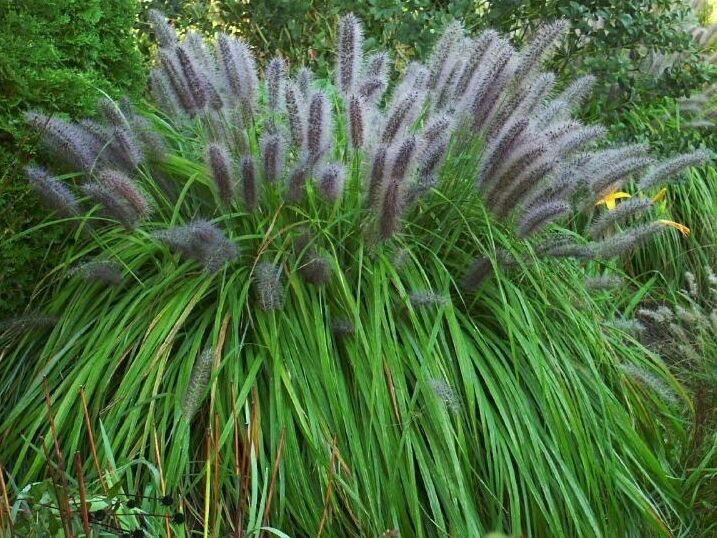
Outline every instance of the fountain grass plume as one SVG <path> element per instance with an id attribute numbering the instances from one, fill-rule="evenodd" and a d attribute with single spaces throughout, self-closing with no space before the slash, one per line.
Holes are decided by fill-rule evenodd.
<path id="1" fill-rule="evenodd" d="M 336 85 L 345 96 L 352 94 L 355 90 L 357 82 L 363 62 L 363 29 L 360 20 L 350 13 L 341 17 L 338 29 L 338 49 L 336 71 Z"/>
<path id="2" fill-rule="evenodd" d="M 253 159 L 250 155 L 247 155 L 243 157 L 242 156 L 241 169 L 242 193 L 245 206 L 248 211 L 256 211 L 258 204 L 258 195 L 259 187 L 257 178 L 255 165 Z"/>
<path id="3" fill-rule="evenodd" d="M 55 210 L 63 217 L 74 217 L 80 214 L 80 207 L 77 199 L 68 186 L 49 174 L 44 168 L 36 166 L 25 167 L 25 173 L 31 186 L 44 202 L 49 207 Z"/>
<path id="4" fill-rule="evenodd" d="M 263 261 L 258 263 L 254 270 L 254 288 L 257 301 L 260 308 L 265 311 L 282 310 L 284 302 L 284 291 L 281 279 L 281 268 L 267 261 Z"/>
<path id="5" fill-rule="evenodd" d="M 182 402 L 182 409 L 184 417 L 187 421 L 191 420 L 201 405 L 206 392 L 213 368 L 215 354 L 213 348 L 207 348 L 196 358 L 191 373 L 189 380 Z"/>
<path id="6" fill-rule="evenodd" d="M 233 172 L 233 166 L 226 148 L 218 144 L 212 143 L 207 146 L 207 160 L 220 202 L 226 206 L 230 205 L 234 197 L 235 183 Z"/>

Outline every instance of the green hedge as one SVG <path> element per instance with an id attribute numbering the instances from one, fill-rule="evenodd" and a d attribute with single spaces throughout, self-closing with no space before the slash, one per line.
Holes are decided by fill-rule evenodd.
<path id="1" fill-rule="evenodd" d="M 18 241 L 10 241 L 13 235 L 38 223 L 47 213 L 26 186 L 22 171 L 23 165 L 33 157 L 36 141 L 24 127 L 22 113 L 29 108 L 81 117 L 90 114 L 103 91 L 113 95 L 138 95 L 144 86 L 144 70 L 142 58 L 137 47 L 133 29 L 138 11 L 137 0 L 5 0 L 0 5 L 0 110 L 0 249 L 0 318 L 26 305 L 39 268 L 60 238 L 58 232 L 43 231 Z"/>

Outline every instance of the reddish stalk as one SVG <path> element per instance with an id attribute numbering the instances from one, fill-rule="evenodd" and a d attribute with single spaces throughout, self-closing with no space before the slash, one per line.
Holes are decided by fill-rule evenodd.
<path id="1" fill-rule="evenodd" d="M 11 507 L 4 477 L 4 467 L 0 464 L 0 487 L 2 490 L 2 494 L 5 508 L 6 508 L 9 521 L 10 536 L 14 536 L 14 528 L 13 524 L 11 511 Z M 4 524 L 2 527 L 4 537 Z"/>
<path id="2" fill-rule="evenodd" d="M 87 537 L 91 538 L 92 534 L 89 522 L 89 516 L 87 508 L 86 493 L 83 473 L 82 464 L 79 451 L 75 452 L 75 463 L 79 490 L 81 511 L 84 531 Z"/>
<path id="3" fill-rule="evenodd" d="M 47 462 L 48 471 L 50 475 L 51 480 L 58 504 L 59 513 L 65 533 L 65 536 L 72 538 L 73 535 L 71 527 L 71 523 L 69 520 L 71 512 L 69 509 L 69 503 L 67 503 L 67 512 L 65 509 L 64 503 L 61 501 L 66 500 L 65 496 L 60 494 L 60 488 L 57 481 L 48 448 L 43 437 L 40 438 Z M 64 493 L 68 492 L 65 488 Z"/>
<path id="4" fill-rule="evenodd" d="M 326 522 L 329 513 L 331 496 L 333 484 L 333 480 L 335 461 L 337 451 L 336 450 L 336 437 L 333 438 L 332 452 L 329 469 L 329 474 L 326 495 L 322 517 L 317 535 L 317 538 L 320 538 Z"/>
<path id="5" fill-rule="evenodd" d="M 285 435 L 285 427 L 282 427 L 279 443 L 273 469 L 268 495 L 267 503 L 263 518 L 264 526 L 268 525 L 268 520 L 270 512 L 274 489 L 275 489 L 275 483 L 277 478 L 279 467 L 284 445 Z"/>
<path id="6" fill-rule="evenodd" d="M 53 442 L 54 450 L 57 461 L 58 472 L 64 495 L 62 499 L 67 516 L 71 515 L 71 510 L 67 493 L 69 490 L 65 474 L 65 462 L 64 457 L 60 449 L 56 431 L 49 390 L 49 386 L 46 376 L 44 379 L 44 387 L 45 399 L 48 410 L 48 414 Z M 69 533 L 68 536 L 72 537 L 71 525 L 68 529 Z M 58 497 L 58 503 L 61 502 L 60 497 Z M 49 458 L 47 463 L 50 464 Z"/>

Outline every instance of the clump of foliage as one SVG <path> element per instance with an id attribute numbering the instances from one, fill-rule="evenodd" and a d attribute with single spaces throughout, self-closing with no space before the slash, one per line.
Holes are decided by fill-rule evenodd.
<path id="1" fill-rule="evenodd" d="M 567 2 L 563 0 L 531 0 L 523 2 L 495 2 L 486 16 L 489 23 L 501 29 L 528 36 L 547 18 L 563 17 L 570 22 L 572 30 L 564 46 L 557 53 L 551 63 L 560 73 L 575 73 L 590 72 L 598 78 L 599 84 L 589 106 L 583 111 L 584 117 L 617 120 L 626 109 L 637 104 L 648 104 L 657 97 L 667 96 L 677 98 L 698 91 L 714 78 L 714 70 L 702 54 L 702 47 L 689 30 L 694 18 L 691 7 L 685 2 L 675 2 L 671 0 L 600 0 L 589 2 Z"/>
<path id="2" fill-rule="evenodd" d="M 586 235 L 577 214 L 603 201 L 632 178 L 648 192 L 679 177 L 685 169 L 710 157 L 699 151 L 658 162 L 643 145 L 597 148 L 605 129 L 580 123 L 572 114 L 589 93 L 595 79 L 582 76 L 560 92 L 542 64 L 568 29 L 563 20 L 544 26 L 522 50 L 492 29 L 471 38 L 458 22 L 448 26 L 425 64 L 411 63 L 389 93 L 391 69 L 385 52 L 365 53 L 362 24 L 351 14 L 340 19 L 333 83 L 316 78 L 306 67 L 293 72 L 283 57 L 271 58 L 261 77 L 249 44 L 220 32 L 212 47 L 194 32 L 182 40 L 160 13 L 150 13 L 159 47 L 150 85 L 159 109 L 142 113 L 127 102 L 102 101 L 102 121 L 70 122 L 32 112 L 25 117 L 56 160 L 53 169 L 29 167 L 26 176 L 74 236 L 49 279 L 40 310 L 58 319 L 50 331 L 41 312 L 6 322 L 8 352 L 0 365 L 0 395 L 7 404 L 0 416 L 1 456 L 21 483 L 39 479 L 47 466 L 45 455 L 32 450 L 40 437 L 53 438 L 63 454 L 92 452 L 78 415 L 103 427 L 99 458 L 126 461 L 147 458 L 162 445 L 166 488 L 181 491 L 192 507 L 188 528 L 238 529 L 231 514 L 251 508 L 238 482 L 248 462 L 274 471 L 256 486 L 280 493 L 263 514 L 296 534 L 378 535 L 391 528 L 413 535 L 482 535 L 496 528 L 537 535 L 666 534 L 686 516 L 662 454 L 664 438 L 661 403 L 645 406 L 623 387 L 623 365 L 641 360 L 642 351 L 601 330 L 595 310 L 575 306 L 575 296 L 593 305 L 576 264 L 563 258 L 604 259 L 623 255 L 674 223 L 653 219 L 650 202 L 596 217 Z M 44 378 L 54 403 L 54 429 L 41 396 Z"/>
<path id="3" fill-rule="evenodd" d="M 705 266 L 698 272 L 687 271 L 684 275 L 684 288 L 674 292 L 670 289 L 658 295 L 654 281 L 630 296 L 632 300 L 627 306 L 628 315 L 619 317 L 610 324 L 632 335 L 661 359 L 674 377 L 680 381 L 680 391 L 685 390 L 690 400 L 689 407 L 678 406 L 678 414 L 686 423 L 685 435 L 676 439 L 672 448 L 673 456 L 680 464 L 682 497 L 693 507 L 693 513 L 688 527 L 694 535 L 707 536 L 717 527 L 714 510 L 717 505 L 717 491 L 714 486 L 717 439 L 715 432 L 715 410 L 717 406 L 717 394 L 715 390 L 717 346 L 717 277 L 710 266 Z M 655 364 L 625 365 L 623 369 L 636 389 L 646 395 L 650 394 L 674 405 L 679 394 L 659 376 L 660 367 Z M 611 303 L 619 295 L 622 282 L 618 281 L 611 286 Z"/>
<path id="4" fill-rule="evenodd" d="M 132 31 L 138 7 L 135 0 L 102 0 L 47 2 L 43 0 L 8 1 L 0 9 L 0 94 L 4 95 L 0 103 L 0 184 L 3 194 L 0 204 L 0 245 L 1 278 L 4 284 L 0 293 L 0 311 L 4 314 L 22 307 L 28 301 L 37 269 L 46 265 L 46 258 L 54 256 L 53 244 L 60 243 L 62 235 L 52 228 L 19 242 L 10 240 L 13 235 L 38 223 L 42 215 L 37 209 L 38 200 L 22 179 L 22 169 L 34 154 L 38 137 L 27 129 L 20 113 L 31 108 L 41 108 L 50 114 L 59 113 L 79 117 L 92 113 L 98 98 L 105 92 L 115 96 L 126 95 L 137 96 L 144 86 L 142 59 L 135 43 Z"/>
<path id="5" fill-rule="evenodd" d="M 210 35 L 219 30 L 242 36 L 263 60 L 279 52 L 295 65 L 305 65 L 324 78 L 332 68 L 330 60 L 335 34 L 336 21 L 347 10 L 353 11 L 364 23 L 367 45 L 373 49 L 390 42 L 395 56 L 392 61 L 402 65 L 415 58 L 423 59 L 439 35 L 439 30 L 459 18 L 470 31 L 482 26 L 481 16 L 488 3 L 469 0 L 452 0 L 440 3 L 417 0 L 398 2 L 384 0 L 358 4 L 345 0 L 310 0 L 299 2 L 280 0 L 236 2 L 223 0 L 208 2 L 193 0 L 152 0 L 143 3 L 145 11 L 157 8 L 170 15 L 181 32 L 196 30 L 205 35 Z M 143 50 L 151 49 L 149 40 L 143 39 Z"/>

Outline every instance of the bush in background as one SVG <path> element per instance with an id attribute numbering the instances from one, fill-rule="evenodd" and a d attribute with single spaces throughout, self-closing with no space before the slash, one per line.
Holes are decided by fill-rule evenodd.
<path id="1" fill-rule="evenodd" d="M 400 67 L 414 58 L 424 58 L 445 26 L 453 20 L 460 19 L 470 32 L 483 26 L 481 17 L 488 5 L 486 1 L 464 0 L 432 1 L 428 0 L 376 0 L 360 3 L 343 0 L 309 0 L 301 2 L 282 0 L 235 2 L 231 0 L 220 0 L 210 3 L 198 0 L 146 0 L 141 4 L 144 14 L 153 8 L 159 9 L 176 21 L 180 34 L 189 27 L 209 36 L 218 30 L 239 34 L 254 48 L 261 60 L 278 53 L 287 58 L 292 66 L 306 65 L 321 76 L 327 75 L 332 65 L 328 62 L 335 37 L 335 27 L 340 15 L 351 10 L 364 21 L 367 47 L 373 49 L 389 44 Z M 150 47 L 150 40 L 143 36 L 142 49 L 146 52 Z"/>
<path id="2" fill-rule="evenodd" d="M 0 313 L 21 309 L 27 301 L 39 267 L 62 235 L 53 230 L 34 234 L 19 241 L 8 241 L 12 236 L 38 223 L 47 212 L 39 208 L 37 197 L 30 193 L 21 171 L 34 152 L 37 137 L 30 136 L 22 120 L 22 111 L 38 108 L 47 112 L 80 116 L 90 114 L 103 91 L 113 95 L 138 95 L 144 85 L 143 60 L 136 46 L 132 28 L 136 19 L 138 6 L 136 0 L 64 0 L 49 2 L 42 0 L 11 0 L 3 3 L 0 13 L 0 102 L 0 188 L 3 194 L 0 200 L 0 260 L 2 288 L 0 292 Z"/>
<path id="3" fill-rule="evenodd" d="M 715 77 L 714 69 L 702 54 L 702 47 L 689 30 L 697 23 L 697 17 L 687 2 L 671 0 L 593 0 L 582 2 L 574 2 L 563 0 L 508 0 L 494 3 L 485 17 L 488 25 L 523 36 L 528 35 L 544 21 L 559 18 L 569 20 L 572 31 L 566 43 L 554 58 L 552 68 L 569 76 L 587 71 L 595 75 L 601 83 L 584 113 L 591 119 L 607 122 L 618 120 L 627 107 L 646 103 L 663 96 L 682 97 L 702 88 Z"/>

